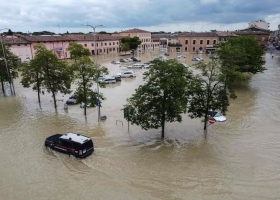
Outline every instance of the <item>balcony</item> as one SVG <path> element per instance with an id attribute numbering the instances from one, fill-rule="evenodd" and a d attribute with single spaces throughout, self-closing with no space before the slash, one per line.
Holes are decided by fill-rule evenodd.
<path id="1" fill-rule="evenodd" d="M 171 47 L 182 47 L 182 44 L 180 43 L 168 43 L 168 46 Z"/>

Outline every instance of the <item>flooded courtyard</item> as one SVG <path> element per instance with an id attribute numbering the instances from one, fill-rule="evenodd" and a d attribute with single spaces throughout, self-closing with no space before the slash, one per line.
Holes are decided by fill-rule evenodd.
<path id="1" fill-rule="evenodd" d="M 128 130 L 128 124 L 123 118 L 123 106 L 139 85 L 143 84 L 142 75 L 146 69 L 134 69 L 137 78 L 125 78 L 115 84 L 108 85 L 100 90 L 107 99 L 102 103 L 101 114 L 108 116 L 106 121 L 97 122 L 97 108 L 88 108 L 86 118 L 78 105 L 69 106 L 68 110 L 64 110 L 64 104 L 70 95 L 58 95 L 58 107 L 56 112 L 50 94 L 41 95 L 42 109 L 37 102 L 37 93 L 30 88 L 23 88 L 20 83 L 20 78 L 15 80 L 16 97 L 0 97 L 0 195 L 0 199 L 150 199 L 227 199 L 250 199 L 259 200 L 280 198 L 280 68 L 280 61 L 278 57 L 271 58 L 270 54 L 265 54 L 267 71 L 251 77 L 248 82 L 236 85 L 237 100 L 232 100 L 227 115 L 227 122 L 213 124 L 209 128 L 207 141 L 204 139 L 203 126 L 200 119 L 191 119 L 185 114 L 182 123 L 172 123 L 166 125 L 166 138 L 162 141 L 160 130 L 143 130 L 139 127 L 130 125 Z M 44 146 L 45 138 L 56 133 L 66 133 L 77 132 L 91 137 L 95 146 L 95 152 L 85 159 L 79 160 L 69 156 L 48 150 Z M 111 64 L 112 60 L 119 59 L 118 55 L 98 55 L 98 62 L 107 67 L 112 75 L 125 70 L 130 63 L 118 65 Z M 159 51 L 150 51 L 139 56 L 143 63 L 159 56 Z M 179 61 L 192 65 L 191 59 L 198 54 L 186 54 L 187 58 Z M 206 61 L 209 55 L 201 55 Z M 170 57 L 177 57 L 174 52 Z"/>

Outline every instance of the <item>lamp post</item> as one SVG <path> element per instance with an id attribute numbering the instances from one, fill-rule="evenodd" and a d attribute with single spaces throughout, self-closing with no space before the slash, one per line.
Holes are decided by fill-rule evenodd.
<path id="1" fill-rule="evenodd" d="M 4 49 L 3 40 L 2 36 L 0 33 L 0 38 L 1 42 L 0 40 L 1 44 L 3 53 L 3 59 L 5 63 L 7 74 L 10 79 L 9 83 L 11 92 L 15 97 L 15 92 L 16 91 L 12 90 L 11 83 L 12 85 L 11 77 L 11 73 L 9 69 L 8 68 L 7 62 Z M 9 28 L 2 28 L 4 29 L 0 29 L 0 31 L 8 29 Z"/>
<path id="2" fill-rule="evenodd" d="M 89 25 L 88 24 L 85 26 L 88 26 L 92 28 L 94 32 L 94 48 L 95 46 L 94 54 L 94 58 L 96 69 L 96 76 L 97 82 L 96 80 L 97 86 L 97 95 L 98 103 L 97 101 L 98 111 L 98 123 L 100 120 L 100 103 L 99 86 L 98 79 L 99 75 L 98 71 L 97 58 L 96 54 L 97 54 L 96 42 L 96 38 L 95 29 L 98 27 L 104 27 L 103 25 L 99 25 L 95 26 Z"/>

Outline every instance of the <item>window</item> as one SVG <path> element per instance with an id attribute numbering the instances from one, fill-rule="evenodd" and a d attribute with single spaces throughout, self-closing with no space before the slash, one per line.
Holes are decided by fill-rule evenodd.
<path id="1" fill-rule="evenodd" d="M 101 46 L 103 46 L 103 43 L 101 41 Z"/>
<path id="2" fill-rule="evenodd" d="M 193 44 L 196 44 L 196 40 L 193 40 Z"/>
<path id="3" fill-rule="evenodd" d="M 91 46 L 94 46 L 94 43 L 91 43 Z"/>
<path id="4" fill-rule="evenodd" d="M 115 45 L 115 42 L 113 42 L 113 45 Z"/>
<path id="5" fill-rule="evenodd" d="M 203 44 L 203 40 L 200 40 L 200 44 Z"/>
<path id="6" fill-rule="evenodd" d="M 118 44 L 118 42 L 115 43 Z"/>
<path id="7" fill-rule="evenodd" d="M 187 51 L 187 47 L 185 47 L 185 51 Z"/>
<path id="8" fill-rule="evenodd" d="M 105 43 L 105 46 L 107 46 L 107 43 Z"/>
<path id="9" fill-rule="evenodd" d="M 87 47 L 87 44 L 84 44 L 84 47 Z"/>
<path id="10" fill-rule="evenodd" d="M 115 48 L 113 48 L 113 51 L 115 51 Z"/>
<path id="11" fill-rule="evenodd" d="M 20 46 L 20 44 L 17 44 L 17 46 Z"/>
<path id="12" fill-rule="evenodd" d="M 111 45 L 111 43 L 108 44 Z"/>
<path id="13" fill-rule="evenodd" d="M 195 47 L 193 47 L 193 51 L 195 51 Z"/>
<path id="14" fill-rule="evenodd" d="M 67 148 L 72 148 L 72 143 L 69 141 L 59 139 L 61 140 L 59 140 L 61 143 L 61 145 Z"/>
<path id="15" fill-rule="evenodd" d="M 185 44 L 188 44 L 188 40 L 185 40 Z"/>
<path id="16" fill-rule="evenodd" d="M 130 36 L 130 34 L 127 35 Z"/>
<path id="17" fill-rule="evenodd" d="M 216 44 L 216 40 L 213 40 L 213 44 Z"/>
<path id="18" fill-rule="evenodd" d="M 208 39 L 207 41 L 207 45 L 209 45 L 210 41 Z"/>

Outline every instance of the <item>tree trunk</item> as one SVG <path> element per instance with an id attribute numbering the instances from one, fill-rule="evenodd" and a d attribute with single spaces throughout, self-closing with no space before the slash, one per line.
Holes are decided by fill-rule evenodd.
<path id="1" fill-rule="evenodd" d="M 82 76 L 83 80 L 83 84 L 84 98 L 84 115 L 86 116 L 87 101 L 86 94 L 86 83 L 85 82 L 84 71 Z"/>
<path id="2" fill-rule="evenodd" d="M 2 91 L 5 97 L 5 95 L 4 84 L 2 80 L 1 81 Z"/>
<path id="3" fill-rule="evenodd" d="M 37 89 L 38 101 L 41 108 L 40 94 L 41 90 L 40 89 L 39 79 L 38 74 L 37 72 Z"/>
<path id="4" fill-rule="evenodd" d="M 162 132 L 161 137 L 164 138 L 165 130 L 165 117 L 166 119 L 165 112 L 165 102 L 166 96 L 164 93 L 164 101 L 162 107 L 162 120 L 161 118 Z"/>
<path id="5" fill-rule="evenodd" d="M 56 98 L 55 94 L 52 90 L 53 99 L 54 101 L 54 105 L 55 109 L 57 109 Z"/>

